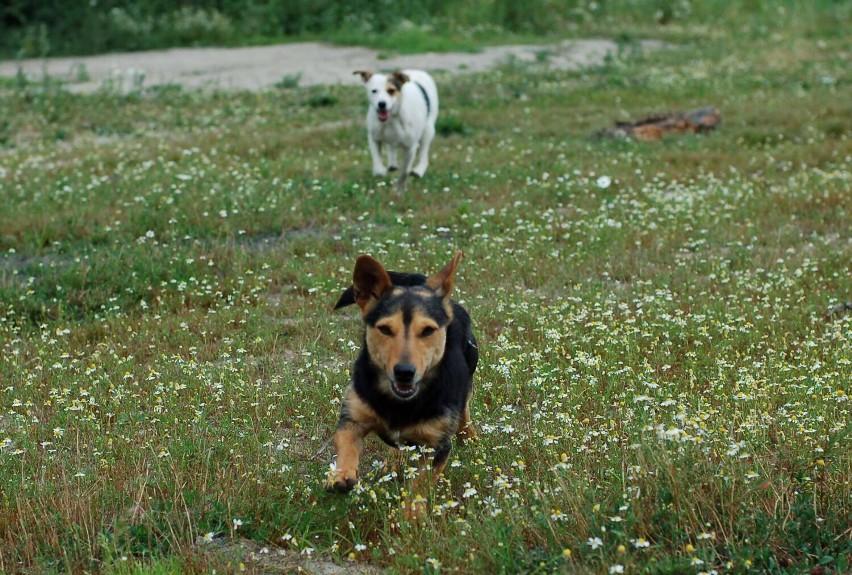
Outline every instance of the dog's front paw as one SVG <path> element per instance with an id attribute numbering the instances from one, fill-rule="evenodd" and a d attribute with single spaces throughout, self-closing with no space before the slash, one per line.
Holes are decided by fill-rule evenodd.
<path id="1" fill-rule="evenodd" d="M 335 480 L 328 488 L 329 491 L 340 493 L 346 493 L 352 490 L 357 483 L 357 479 L 350 479 Z"/>
<path id="2" fill-rule="evenodd" d="M 345 493 L 351 490 L 358 483 L 357 470 L 340 471 L 336 472 L 334 476 L 330 477 L 326 485 L 327 490 L 332 492 Z"/>
<path id="3" fill-rule="evenodd" d="M 388 172 L 394 172 L 398 170 L 398 166 L 394 165 L 389 165 L 387 169 Z"/>
<path id="4" fill-rule="evenodd" d="M 387 171 L 388 170 L 383 167 L 374 167 L 372 171 L 373 175 L 377 177 L 384 177 L 387 175 Z"/>

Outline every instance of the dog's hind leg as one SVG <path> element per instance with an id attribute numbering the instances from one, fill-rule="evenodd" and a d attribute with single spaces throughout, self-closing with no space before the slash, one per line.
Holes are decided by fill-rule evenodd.
<path id="1" fill-rule="evenodd" d="M 463 442 L 470 440 L 475 440 L 478 436 L 470 417 L 469 400 L 465 405 L 464 409 L 460 417 L 456 436 Z"/>
<path id="2" fill-rule="evenodd" d="M 435 134 L 435 130 L 434 125 L 428 124 L 420 141 L 419 146 L 420 149 L 418 162 L 416 166 L 412 169 L 411 173 L 418 177 L 423 177 L 427 170 L 429 163 L 429 154 L 430 146 Z"/>

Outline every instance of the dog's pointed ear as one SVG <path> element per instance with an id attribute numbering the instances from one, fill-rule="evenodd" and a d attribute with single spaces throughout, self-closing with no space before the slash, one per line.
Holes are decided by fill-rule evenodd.
<path id="1" fill-rule="evenodd" d="M 361 310 L 362 316 L 367 314 L 374 306 L 384 293 L 391 289 L 393 285 L 390 276 L 381 264 L 375 259 L 367 255 L 362 255 L 357 258 L 353 276 L 353 285 L 355 302 Z"/>
<path id="2" fill-rule="evenodd" d="M 349 286 L 340 296 L 337 302 L 334 307 L 334 310 L 337 310 L 347 306 L 355 303 L 355 295 L 354 286 Z"/>
<path id="3" fill-rule="evenodd" d="M 368 71 L 361 70 L 357 71 L 354 71 L 353 74 L 356 75 L 360 75 L 365 83 L 369 81 L 373 74 L 371 71 Z"/>
<path id="4" fill-rule="evenodd" d="M 426 280 L 426 286 L 435 291 L 440 296 L 445 298 L 449 296 L 454 286 L 455 280 L 455 274 L 458 266 L 464 254 L 460 249 L 454 256 L 451 261 L 438 272 Z"/>
<path id="5" fill-rule="evenodd" d="M 410 77 L 401 71 L 396 71 L 391 74 L 392 78 L 397 81 L 400 86 L 406 82 L 410 81 Z"/>

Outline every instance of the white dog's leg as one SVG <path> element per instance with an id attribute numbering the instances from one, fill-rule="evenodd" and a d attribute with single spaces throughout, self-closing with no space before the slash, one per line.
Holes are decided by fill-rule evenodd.
<path id="1" fill-rule="evenodd" d="M 396 146 L 389 145 L 387 150 L 388 170 L 390 172 L 398 170 L 397 155 L 397 151 Z"/>
<path id="2" fill-rule="evenodd" d="M 388 173 L 382 161 L 381 154 L 381 148 L 380 144 L 368 135 L 368 142 L 373 164 L 372 172 L 374 176 L 384 177 Z"/>
<path id="3" fill-rule="evenodd" d="M 404 153 L 402 169 L 400 170 L 405 174 L 411 173 L 418 147 L 416 143 L 409 148 L 401 148 Z"/>
<path id="4" fill-rule="evenodd" d="M 420 142 L 420 151 L 418 163 L 412 170 L 412 174 L 418 177 L 423 177 L 425 174 L 429 164 L 429 152 L 430 146 L 435 134 L 435 130 L 434 125 L 430 123 L 426 127 Z"/>
<path id="5" fill-rule="evenodd" d="M 416 144 L 408 148 L 402 148 L 404 155 L 403 162 L 397 181 L 397 187 L 399 192 L 404 191 L 407 183 L 407 176 L 412 172 L 412 168 L 417 150 L 417 146 Z"/>

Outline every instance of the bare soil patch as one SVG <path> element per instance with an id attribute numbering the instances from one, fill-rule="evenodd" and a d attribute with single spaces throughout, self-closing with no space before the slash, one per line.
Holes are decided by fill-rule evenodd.
<path id="1" fill-rule="evenodd" d="M 260 90 L 274 86 L 286 78 L 293 82 L 297 77 L 299 86 L 360 83 L 352 74 L 355 69 L 391 69 L 414 68 L 462 73 L 466 71 L 485 71 L 509 60 L 524 63 L 545 62 L 553 68 L 570 70 L 602 64 L 607 55 L 618 50 L 615 42 L 603 39 L 583 39 L 540 45 L 517 45 L 488 47 L 477 53 L 429 53 L 382 58 L 377 50 L 361 47 L 343 47 L 314 42 L 304 42 L 256 47 L 230 48 L 192 48 L 108 54 L 95 56 L 0 61 L 0 76 L 13 77 L 21 70 L 29 79 L 38 80 L 46 75 L 66 82 L 69 90 L 76 92 L 90 92 L 106 86 L 122 90 L 143 86 L 176 84 L 184 87 L 247 90 Z M 660 42 L 644 41 L 643 48 L 660 48 Z"/>
<path id="2" fill-rule="evenodd" d="M 384 575 L 384 571 L 371 565 L 358 562 L 336 563 L 324 558 L 316 558 L 296 552 L 262 544 L 246 539 L 216 539 L 211 542 L 206 542 L 200 536 L 196 544 L 199 550 L 217 555 L 221 558 L 230 561 L 238 561 L 250 572 L 273 574 L 340 575 Z"/>

